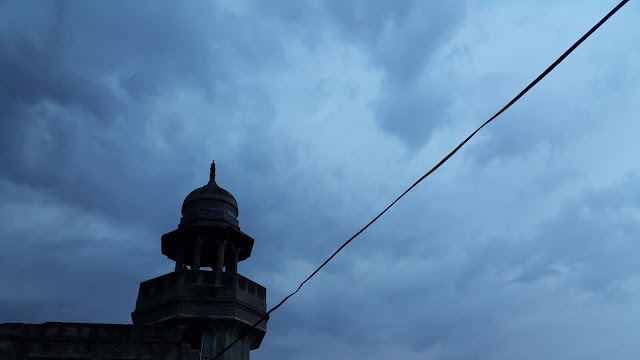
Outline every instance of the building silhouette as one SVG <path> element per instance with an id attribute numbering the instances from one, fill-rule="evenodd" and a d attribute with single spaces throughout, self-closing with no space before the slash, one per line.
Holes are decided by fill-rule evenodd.
<path id="1" fill-rule="evenodd" d="M 249 360 L 250 351 L 259 347 L 266 333 L 267 320 L 252 328 L 266 313 L 266 288 L 237 273 L 238 263 L 250 257 L 254 240 L 239 229 L 237 201 L 230 193 L 217 185 L 215 179 L 215 163 L 211 164 L 209 183 L 189 193 L 182 206 L 182 216 L 177 229 L 163 235 L 161 241 L 162 253 L 175 262 L 175 271 L 141 283 L 135 309 L 131 314 L 133 324 L 60 323 L 50 322 L 39 324 L 8 323 L 0 324 L 0 360 L 19 360 L 23 359 L 46 360 L 60 359 L 133 360 L 209 360 L 219 353 L 244 332 L 250 332 L 218 359 Z"/>

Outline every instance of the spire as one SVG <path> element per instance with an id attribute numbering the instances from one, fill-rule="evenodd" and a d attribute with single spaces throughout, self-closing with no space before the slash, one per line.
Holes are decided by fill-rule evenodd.
<path id="1" fill-rule="evenodd" d="M 216 173 L 215 160 L 213 160 L 210 169 L 210 179 L 209 184 L 216 184 L 215 179 Z"/>

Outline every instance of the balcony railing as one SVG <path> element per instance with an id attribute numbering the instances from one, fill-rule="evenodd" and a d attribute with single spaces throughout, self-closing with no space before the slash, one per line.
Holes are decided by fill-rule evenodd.
<path id="1" fill-rule="evenodd" d="M 164 275 L 141 283 L 139 293 L 139 298 L 144 298 L 165 293 L 170 289 L 183 286 L 195 286 L 203 288 L 216 289 L 238 289 L 248 293 L 266 303 L 266 288 L 243 276 L 237 273 L 199 270 L 183 270 Z"/>

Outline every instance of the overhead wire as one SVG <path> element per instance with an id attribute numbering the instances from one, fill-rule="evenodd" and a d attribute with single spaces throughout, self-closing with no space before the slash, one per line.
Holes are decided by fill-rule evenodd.
<path id="1" fill-rule="evenodd" d="M 490 123 L 514 104 L 532 88 L 551 72 L 555 68 L 570 54 L 626 4 L 630 0 L 623 0 L 617 5 L 579 39 L 536 78 L 494 115 L 486 121 L 457 146 L 432 168 L 417 180 L 372 220 L 347 240 L 309 276 L 301 283 L 295 291 L 288 295 L 268 311 L 259 320 L 246 330 L 235 340 L 212 358 L 214 360 L 226 352 L 242 339 L 252 330 L 256 328 L 260 323 L 269 318 L 270 314 L 279 308 L 289 299 L 293 296 L 312 278 L 341 251 L 350 243 L 373 224 L 402 198 L 415 187 L 439 168 L 446 162 L 483 128 Z"/>

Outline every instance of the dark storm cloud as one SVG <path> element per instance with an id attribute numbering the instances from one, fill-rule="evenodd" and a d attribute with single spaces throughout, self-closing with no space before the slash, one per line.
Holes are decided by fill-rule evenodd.
<path id="1" fill-rule="evenodd" d="M 2 89 L 4 109 L 9 110 L 13 107 L 34 105 L 49 101 L 63 106 L 76 107 L 99 118 L 103 118 L 116 110 L 118 103 L 113 94 L 94 80 L 78 74 L 62 65 L 57 63 L 58 59 L 50 57 L 50 53 L 43 49 L 39 49 L 34 41 L 22 35 L 10 36 L 4 34 L 0 40 L 1 51 L 0 76 L 0 89 Z M 5 119 L 11 114 L 2 114 Z"/>
<path id="2" fill-rule="evenodd" d="M 255 98 L 235 82 L 229 83 L 230 77 L 252 70 L 250 64 L 260 61 L 262 66 L 268 66 L 269 60 L 263 61 L 266 53 L 271 59 L 277 50 L 276 42 L 263 41 L 253 46 L 254 37 L 267 39 L 268 35 L 242 28 L 240 19 L 222 9 L 184 4 L 173 6 L 155 6 L 151 3 L 99 3 L 62 2 L 42 7 L 34 4 L 5 3 L 21 16 L 5 19 L 10 24 L 0 36 L 0 103 L 4 104 L 2 116 L 2 156 L 6 165 L 1 170 L 9 179 L 54 193 L 65 201 L 83 207 L 105 211 L 110 216 L 122 216 L 138 222 L 154 207 L 138 202 L 130 203 L 140 190 L 158 194 L 174 188 L 177 172 L 167 167 L 184 154 L 168 153 L 164 155 L 175 160 L 161 159 L 147 146 L 149 130 L 154 130 L 152 120 L 156 116 L 157 101 L 169 101 L 187 88 L 201 93 L 213 103 L 224 103 L 229 109 L 255 109 L 263 116 L 262 121 L 269 120 L 268 99 Z M 152 184 L 143 184 L 139 164 L 156 173 Z M 187 144 L 190 140 L 180 136 L 179 122 L 168 141 Z M 121 189 L 115 197 L 111 189 Z M 225 116 L 220 112 L 210 117 Z M 214 121 L 235 121 L 221 118 Z"/>
<path id="3" fill-rule="evenodd" d="M 458 1 L 434 4 L 414 1 L 395 2 L 383 1 L 324 1 L 311 5 L 294 2 L 278 1 L 275 6 L 271 3 L 261 5 L 267 13 L 273 13 L 300 28 L 309 38 L 311 44 L 317 43 L 319 37 L 336 32 L 339 37 L 356 45 L 364 51 L 370 64 L 381 71 L 383 81 L 378 100 L 373 104 L 377 122 L 383 130 L 400 138 L 413 151 L 422 146 L 428 139 L 432 131 L 447 120 L 445 110 L 450 102 L 441 82 L 430 79 L 429 63 L 440 45 L 446 41 L 464 17 L 466 9 L 466 1 Z"/>
<path id="4" fill-rule="evenodd" d="M 4 291 L 0 315 L 5 321 L 33 322 L 56 321 L 56 317 L 62 321 L 109 322 L 129 322 L 128 313 L 119 309 L 132 307 L 134 299 L 121 296 L 122 292 L 136 293 L 141 276 L 151 276 L 159 265 L 154 261 L 149 261 L 148 253 L 157 249 L 156 245 L 142 240 L 150 235 L 143 230 L 128 228 L 117 222 L 107 220 L 84 209 L 79 210 L 64 205 L 53 196 L 47 196 L 23 186 L 12 185 L 3 180 L 0 196 L 3 200 L 0 209 L 0 226 L 3 230 L 3 249 L 0 264 L 0 283 L 3 289 L 11 289 L 10 293 Z"/>
<path id="5" fill-rule="evenodd" d="M 170 269 L 158 252 L 159 235 L 178 224 L 180 203 L 189 190 L 207 183 L 207 169 L 212 157 L 219 158 L 220 183 L 240 196 L 242 220 L 265 237 L 255 250 L 285 253 L 292 251 L 291 243 L 306 237 L 304 231 L 285 237 L 273 227 L 274 221 L 289 226 L 314 215 L 294 209 L 295 196 L 279 186 L 279 178 L 272 176 L 282 158 L 293 166 L 295 150 L 283 147 L 268 125 L 276 114 L 268 96 L 251 76 L 278 65 L 279 43 L 274 30 L 245 15 L 207 6 L 178 5 L 157 7 L 149 3 L 93 3 L 66 2 L 43 7 L 27 3 L 4 3 L 14 16 L 8 17 L 2 32 L 0 93 L 2 102 L 1 145 L 3 189 L 2 218 L 6 219 L 4 239 L 19 239 L 5 248 L 2 258 L 3 287 L 16 288 L 15 297 L 3 302 L 2 314 L 16 321 L 81 321 L 128 322 L 138 283 Z M 66 209 L 58 223 L 39 223 L 38 227 L 9 230 L 26 218 L 49 216 L 35 209 L 43 206 Z M 97 235 L 77 214 L 88 213 L 115 231 Z M 277 267 L 272 255 L 256 259 L 252 268 Z M 181 99 L 186 91 L 189 100 L 185 108 L 161 112 Z M 65 302 L 72 298 L 74 312 L 44 304 Z M 119 234 L 115 229 L 135 228 L 135 235 Z M 33 291 L 20 284 L 43 284 Z M 195 131 L 188 127 L 195 122 L 201 124 Z M 286 210 L 272 215 L 274 207 Z M 80 276 L 90 271 L 90 279 Z M 62 231 L 71 224 L 73 231 Z M 13 269 L 22 275 L 14 278 Z M 22 217 L 12 215 L 23 210 Z"/>
<path id="6" fill-rule="evenodd" d="M 374 263 L 381 269 L 370 274 L 354 271 L 353 267 L 326 270 L 307 291 L 315 293 L 324 293 L 323 297 L 301 296 L 287 305 L 287 310 L 274 321 L 287 330 L 283 336 L 293 337 L 306 324 L 313 324 L 317 335 L 342 339 L 366 348 L 385 341 L 389 337 L 398 338 L 408 348 L 418 351 L 434 346 L 454 347 L 463 338 L 468 349 L 488 354 L 496 350 L 493 346 L 501 335 L 493 330 L 505 327 L 516 314 L 527 313 L 537 301 L 553 308 L 552 298 L 568 296 L 564 301 L 573 304 L 572 291 L 588 295 L 588 305 L 597 306 L 602 303 L 623 304 L 629 294 L 624 282 L 633 279 L 640 271 L 634 254 L 639 250 L 636 239 L 640 234 L 635 215 L 616 216 L 625 209 L 640 207 L 637 197 L 617 198 L 614 194 L 637 193 L 637 177 L 631 177 L 621 184 L 599 191 L 580 195 L 551 220 L 542 224 L 530 240 L 515 238 L 496 238 L 489 242 L 470 242 L 459 263 L 449 252 L 419 259 L 430 271 L 398 271 L 397 262 L 404 262 L 412 256 L 389 256 L 391 247 L 399 246 L 398 241 L 375 242 L 375 246 L 385 254 Z M 371 236 L 366 236 L 367 245 L 355 244 L 349 256 L 336 261 L 353 262 L 361 251 L 373 247 Z M 461 355 L 451 348 L 443 359 L 454 359 Z M 378 278 L 386 269 L 394 276 Z M 548 288 L 548 283 L 556 283 L 558 287 Z"/>
<path id="7" fill-rule="evenodd" d="M 640 225 L 635 211 L 640 205 L 640 198 L 638 191 L 638 174 L 626 178 L 621 184 L 585 196 L 583 200 L 577 202 L 560 214 L 557 219 L 543 226 L 542 235 L 532 242 L 540 247 L 541 258 L 536 265 L 539 270 L 548 269 L 556 263 L 575 268 L 579 275 L 575 282 L 587 291 L 602 293 L 617 287 L 628 278 L 640 273 L 640 266 L 634 256 L 640 249 L 636 239 L 640 230 Z"/>
<path id="8" fill-rule="evenodd" d="M 211 69 L 208 65 L 212 57 L 204 32 L 192 18 L 198 15 L 198 11 L 187 6 L 170 7 L 152 7 L 142 2 L 133 4 L 115 2 L 108 5 L 101 3 L 60 2 L 44 5 L 7 3 L 6 7 L 19 7 L 18 11 L 24 15 L 4 19 L 12 26 L 2 34 L 2 89 L 5 94 L 26 105 L 36 105 L 46 101 L 51 101 L 61 106 L 81 108 L 102 121 L 113 121 L 115 113 L 126 111 L 124 101 L 119 103 L 113 87 L 108 82 L 115 80 L 117 90 L 124 90 L 124 100 L 140 98 L 186 82 L 205 87 L 211 82 Z"/>
<path id="9" fill-rule="evenodd" d="M 445 110 L 448 104 L 447 97 L 436 89 L 438 85 L 427 86 L 425 90 L 415 88 L 417 84 L 406 84 L 392 86 L 393 90 L 388 91 L 391 95 L 384 97 L 375 104 L 377 110 L 376 117 L 380 125 L 384 130 L 397 135 L 406 142 L 409 147 L 414 150 L 420 147 L 427 141 L 433 130 L 445 123 L 447 119 Z"/>
<path id="10" fill-rule="evenodd" d="M 20 310 L 26 321 L 50 321 L 52 311 L 26 314 L 33 307 L 45 304 L 38 294 L 48 294 L 52 302 L 73 298 L 78 312 L 57 314 L 61 321 L 129 321 L 126 309 L 130 309 L 138 282 L 157 273 L 152 270 L 166 264 L 155 252 L 160 234 L 178 222 L 180 201 L 189 189 L 207 183 L 206 168 L 212 157 L 199 149 L 214 140 L 214 147 L 221 152 L 228 144 L 222 123 L 253 122 L 258 132 L 274 116 L 269 101 L 249 80 L 235 80 L 258 69 L 274 65 L 278 50 L 276 39 L 256 26 L 244 27 L 245 20 L 221 8 L 180 4 L 173 6 L 157 6 L 153 3 L 110 2 L 106 3 L 63 2 L 48 5 L 5 1 L 0 34 L 0 127 L 3 186 L 3 219 L 15 218 L 14 223 L 6 219 L 4 240 L 10 240 L 2 255 L 3 288 L 15 288 L 15 298 L 6 299 L 3 315 Z M 215 106 L 202 113 L 202 109 L 181 109 L 178 116 L 205 118 L 218 132 L 195 137 L 176 115 L 162 113 L 163 105 L 174 103 L 185 91 L 197 94 Z M 86 224 L 87 218 L 60 218 L 58 223 L 39 223 L 44 232 L 31 228 L 8 232 L 27 217 L 47 217 L 47 212 L 35 211 L 44 204 L 53 209 L 63 208 L 66 215 L 91 214 L 94 222 L 104 222 L 114 230 L 98 235 Z M 135 235 L 120 234 L 115 229 L 137 228 Z M 49 284 L 32 291 L 20 284 Z M 252 145 L 259 151 L 266 148 L 254 136 Z M 254 160 L 245 159 L 243 167 L 254 167 Z M 81 278 L 87 273 L 86 266 L 90 266 L 91 278 Z M 146 260 L 151 252 L 155 254 L 151 263 Z M 25 211 L 21 216 L 13 216 L 17 210 Z M 69 227 L 79 233 L 62 231 Z M 13 270 L 19 271 L 21 276 L 15 278 Z M 191 165 L 198 162 L 198 171 Z"/>
<path id="11" fill-rule="evenodd" d="M 0 316 L 0 321 L 82 321 L 129 322 L 139 282 L 172 270 L 171 263 L 160 254 L 159 237 L 179 223 L 180 204 L 189 191 L 206 183 L 212 157 L 218 165 L 218 182 L 239 200 L 241 229 L 257 238 L 251 259 L 239 265 L 241 272 L 268 287 L 269 306 L 277 303 L 339 246 L 484 119 L 502 105 L 565 45 L 558 33 L 572 40 L 576 3 L 426 2 L 361 1 L 184 3 L 160 6 L 157 2 L 63 2 L 44 4 L 4 1 L 0 6 L 0 234 L 0 290 Z M 629 175 L 636 167 L 637 53 L 630 46 L 637 20 L 630 11 L 574 59 L 525 98 L 350 245 L 271 318 L 269 334 L 255 358 L 465 359 L 606 358 L 618 353 L 609 344 L 636 352 L 634 315 L 638 294 L 637 237 L 638 177 Z M 599 6 L 579 4 L 587 15 L 601 16 Z"/>

